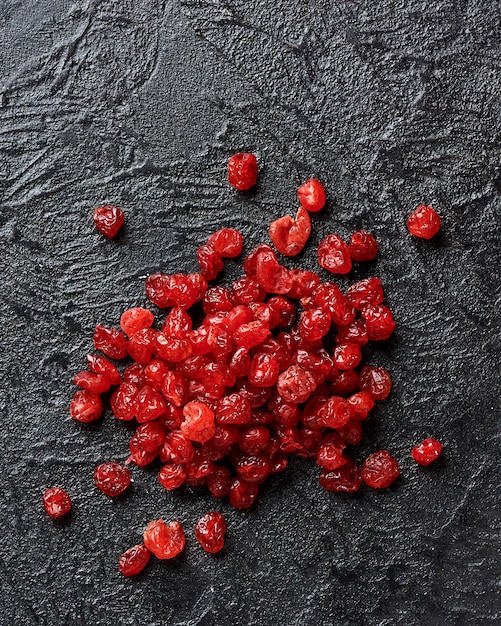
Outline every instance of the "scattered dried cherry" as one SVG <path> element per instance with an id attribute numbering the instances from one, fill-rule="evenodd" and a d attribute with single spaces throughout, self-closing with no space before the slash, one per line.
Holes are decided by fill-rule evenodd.
<path id="1" fill-rule="evenodd" d="M 180 523 L 176 521 L 171 522 L 167 525 L 161 518 L 150 522 L 144 532 L 143 538 L 145 547 L 159 559 L 171 559 L 179 555 L 183 550 L 185 546 L 185 535 L 182 527 Z"/>
<path id="2" fill-rule="evenodd" d="M 407 226 L 410 233 L 418 238 L 430 239 L 437 234 L 440 229 L 441 221 L 439 216 L 433 207 L 420 204 L 409 216 L 407 220 Z"/>
<path id="3" fill-rule="evenodd" d="M 308 179 L 298 188 L 298 199 L 301 205 L 310 212 L 319 212 L 325 205 L 326 199 L 326 195 L 324 187 L 320 181 L 316 179 Z"/>
<path id="4" fill-rule="evenodd" d="M 126 467 L 114 462 L 106 462 L 96 467 L 94 474 L 94 481 L 97 488 L 110 497 L 116 497 L 124 493 L 129 487 L 131 482 L 130 473 Z"/>
<path id="5" fill-rule="evenodd" d="M 442 451 L 443 446 L 439 441 L 433 438 L 428 438 L 423 440 L 420 444 L 412 448 L 411 455 L 414 460 L 420 465 L 425 466 L 429 465 L 439 457 Z"/>
<path id="6" fill-rule="evenodd" d="M 118 567 L 120 571 L 124 576 L 129 577 L 139 574 L 146 566 L 150 559 L 151 553 L 144 544 L 139 544 L 130 548 L 120 556 L 118 563 Z"/>
<path id="7" fill-rule="evenodd" d="M 269 228 L 269 236 L 278 252 L 286 256 L 295 256 L 300 253 L 306 244 L 311 232 L 311 221 L 307 210 L 301 206 L 298 210 L 295 219 L 287 215 L 272 222 Z"/>
<path id="8" fill-rule="evenodd" d="M 228 164 L 228 180 L 231 186 L 240 191 L 251 189 L 256 184 L 258 169 L 257 160 L 254 154 L 248 153 L 238 153 L 229 158 Z"/>
<path id="9" fill-rule="evenodd" d="M 394 457 L 389 454 L 386 450 L 380 450 L 370 455 L 364 462 L 361 473 L 363 481 L 369 486 L 375 489 L 381 489 L 389 486 L 400 476 L 400 469 L 398 463 Z"/>
<path id="10" fill-rule="evenodd" d="M 125 217 L 123 210 L 113 205 L 100 206 L 94 210 L 92 218 L 98 231 L 106 237 L 109 238 L 114 238 L 124 223 Z"/>
<path id="11" fill-rule="evenodd" d="M 72 504 L 70 496 L 66 491 L 59 487 L 52 487 L 47 489 L 46 489 L 43 495 L 42 502 L 45 511 L 50 517 L 55 519 L 64 516 L 71 510 Z"/>
<path id="12" fill-rule="evenodd" d="M 217 512 L 209 512 L 202 517 L 197 523 L 194 530 L 195 538 L 205 551 L 211 553 L 216 553 L 222 550 L 224 546 L 226 529 L 226 524 L 224 516 Z"/>

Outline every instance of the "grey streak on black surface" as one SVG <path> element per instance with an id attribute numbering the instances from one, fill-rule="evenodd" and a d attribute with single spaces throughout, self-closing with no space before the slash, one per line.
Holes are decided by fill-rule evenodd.
<path id="1" fill-rule="evenodd" d="M 2 338 L 0 345 L 0 384 L 2 489 L 0 563 L 2 585 L 0 621 L 5 624 L 141 624 L 218 625 L 230 624 L 451 625 L 499 623 L 499 413 L 500 179 L 500 15 L 492 0 L 390 3 L 357 2 L 113 1 L 4 2 L 0 2 L 0 250 Z M 198 493 L 165 494 L 152 471 L 133 469 L 134 486 L 129 498 L 112 503 L 93 488 L 92 469 L 103 460 L 125 460 L 129 430 L 106 416 L 100 427 L 79 427 L 67 417 L 72 375 L 83 367 L 96 323 L 115 324 L 125 307 L 145 304 L 143 278 L 152 271 L 195 271 L 194 247 L 220 225 L 241 227 L 248 249 L 266 239 L 266 223 L 286 212 L 296 211 L 296 187 L 311 174 L 324 179 L 330 196 L 327 209 L 313 219 L 314 235 L 300 265 L 315 269 L 314 245 L 331 230 L 346 237 L 358 226 L 372 231 L 380 242 L 380 255 L 372 268 L 357 267 L 350 278 L 379 274 L 399 325 L 393 340 L 370 351 L 371 362 L 388 367 L 394 379 L 394 392 L 367 423 L 363 445 L 354 452 L 357 462 L 379 447 L 388 448 L 402 463 L 402 477 L 394 487 L 382 493 L 365 490 L 352 498 L 321 491 L 313 462 L 298 461 L 266 485 L 255 510 L 239 513 Z M 119 553 L 138 541 L 145 523 L 157 516 L 183 521 L 189 534 L 198 517 L 213 507 L 227 514 L 229 530 L 224 556 L 211 558 L 190 541 L 185 555 L 174 563 L 152 562 L 137 580 L 124 580 L 115 568 Z M 261 160 L 260 180 L 256 192 L 239 197 L 225 183 L 225 162 L 231 152 L 254 150 Z M 405 230 L 405 216 L 420 201 L 433 203 L 443 218 L 443 233 L 433 242 L 413 241 Z M 93 207 L 110 200 L 127 212 L 125 232 L 113 243 L 98 236 L 89 220 Z M 40 509 L 41 491 L 52 483 L 67 487 L 75 502 L 70 522 L 51 522 Z M 408 458 L 412 444 L 430 434 L 445 442 L 444 458 L 434 467 L 420 469 Z M 238 262 L 228 262 L 223 281 L 238 277 Z"/>

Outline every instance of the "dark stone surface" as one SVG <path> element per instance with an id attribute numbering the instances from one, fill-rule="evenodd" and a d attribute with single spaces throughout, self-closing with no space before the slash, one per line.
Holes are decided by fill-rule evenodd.
<path id="1" fill-rule="evenodd" d="M 318 2 L 213 0 L 1 1 L 0 6 L 0 251 L 2 339 L 0 343 L 1 583 L 1 624 L 248 625 L 455 625 L 500 623 L 499 581 L 499 492 L 500 98 L 500 17 L 494 1 Z M 297 184 L 312 174 L 327 182 L 329 207 L 314 219 L 314 234 L 300 264 L 315 269 L 314 245 L 331 230 L 346 237 L 357 227 L 366 227 L 380 239 L 380 254 L 374 266 L 357 268 L 351 277 L 379 274 L 399 325 L 393 340 L 370 351 L 370 362 L 387 366 L 394 378 L 394 393 L 370 418 L 356 461 L 379 447 L 390 449 L 402 463 L 402 478 L 390 490 L 343 497 L 321 491 L 313 462 L 298 461 L 264 487 L 258 506 L 250 512 L 234 512 L 226 502 L 216 506 L 228 517 L 228 544 L 223 555 L 210 558 L 190 541 L 185 555 L 173 563 L 153 562 L 137 580 L 124 580 L 115 568 L 119 553 L 137 541 L 147 521 L 159 516 L 181 520 L 190 532 L 197 518 L 216 503 L 197 493 L 166 494 L 151 471 L 133 468 L 134 486 L 130 497 L 113 503 L 93 488 L 92 473 L 97 462 L 125 459 L 129 429 L 107 417 L 100 426 L 80 427 L 67 417 L 72 375 L 83 367 L 96 323 L 115 324 L 125 307 L 145 304 L 142 279 L 151 271 L 195 270 L 194 247 L 218 226 L 239 226 L 249 248 L 265 239 L 268 221 L 296 208 Z M 225 182 L 225 159 L 238 149 L 256 150 L 262 167 L 256 193 L 238 197 Z M 443 233 L 433 242 L 414 241 L 406 233 L 405 217 L 419 201 L 434 203 L 443 218 Z M 99 237 L 89 219 L 93 207 L 109 200 L 125 208 L 128 221 L 123 235 L 113 243 Z M 44 515 L 39 501 L 45 486 L 63 484 L 75 500 L 71 520 L 55 523 Z M 444 442 L 443 460 L 428 469 L 417 468 L 408 455 L 413 443 L 432 434 Z M 239 275 L 238 263 L 229 261 L 223 282 Z"/>

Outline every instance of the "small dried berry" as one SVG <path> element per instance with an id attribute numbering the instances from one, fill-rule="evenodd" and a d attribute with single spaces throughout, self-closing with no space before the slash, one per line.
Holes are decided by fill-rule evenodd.
<path id="1" fill-rule="evenodd" d="M 180 426 L 180 430 L 184 437 L 192 441 L 203 443 L 213 437 L 215 433 L 215 428 L 214 413 L 208 405 L 202 402 L 188 402 L 183 409 L 184 420 Z"/>
<path id="2" fill-rule="evenodd" d="M 439 457 L 442 451 L 443 446 L 439 441 L 433 438 L 427 438 L 416 446 L 412 448 L 411 455 L 414 460 L 420 465 L 425 466 L 429 465 Z"/>
<path id="3" fill-rule="evenodd" d="M 225 540 L 226 524 L 224 516 L 217 512 L 209 512 L 202 517 L 197 523 L 194 530 L 195 538 L 205 551 L 211 553 L 217 553 L 223 549 Z"/>
<path id="4" fill-rule="evenodd" d="M 116 329 L 106 327 L 102 325 L 98 325 L 95 330 L 93 338 L 95 348 L 103 353 L 110 358 L 119 360 L 125 358 L 127 355 L 126 339 L 122 332 Z"/>
<path id="5" fill-rule="evenodd" d="M 368 457 L 363 464 L 361 473 L 363 481 L 369 486 L 375 489 L 382 489 L 391 485 L 400 475 L 400 469 L 398 463 L 394 457 L 389 454 L 386 450 L 379 450 Z"/>
<path id="6" fill-rule="evenodd" d="M 278 252 L 286 256 L 295 256 L 300 253 L 306 244 L 311 232 L 311 222 L 308 212 L 304 207 L 300 207 L 297 212 L 295 219 L 287 215 L 276 220 L 271 223 L 269 229 L 269 234 L 270 238 Z"/>
<path id="7" fill-rule="evenodd" d="M 361 472 L 354 462 L 350 459 L 346 457 L 346 462 L 340 467 L 334 470 L 330 470 L 324 469 L 320 476 L 320 482 L 323 488 L 329 491 L 345 493 L 350 493 L 358 491 L 362 482 Z"/>
<path id="8" fill-rule="evenodd" d="M 154 316 L 152 312 L 146 309 L 139 307 L 126 310 L 121 316 L 120 321 L 120 327 L 128 337 L 130 337 L 140 330 L 150 328 L 154 321 Z"/>
<path id="9" fill-rule="evenodd" d="M 430 239 L 440 230 L 441 222 L 440 218 L 433 207 L 421 204 L 409 215 L 407 222 L 408 229 L 411 234 L 419 238 Z"/>
<path id="10" fill-rule="evenodd" d="M 229 228 L 224 228 L 212 234 L 208 239 L 207 244 L 212 247 L 218 256 L 232 258 L 236 257 L 241 253 L 243 245 L 243 239 L 242 235 L 238 230 Z"/>
<path id="11" fill-rule="evenodd" d="M 139 544 L 130 548 L 120 556 L 118 563 L 118 567 L 120 571 L 124 576 L 129 577 L 139 574 L 146 566 L 149 561 L 151 554 L 144 544 Z"/>
<path id="12" fill-rule="evenodd" d="M 117 497 L 126 491 L 129 487 L 131 482 L 130 473 L 126 467 L 114 462 L 106 462 L 96 467 L 94 474 L 94 481 L 97 488 L 110 497 Z"/>
<path id="13" fill-rule="evenodd" d="M 184 532 L 180 523 L 176 521 L 171 522 L 167 525 L 161 518 L 150 522 L 144 532 L 144 544 L 158 559 L 170 559 L 175 557 L 183 551 L 186 542 Z"/>
<path id="14" fill-rule="evenodd" d="M 52 518 L 58 518 L 68 513 L 72 506 L 71 498 L 66 491 L 59 487 L 53 487 L 45 490 L 42 500 L 42 503 L 46 513 Z"/>
<path id="15" fill-rule="evenodd" d="M 317 249 L 318 261 L 320 266 L 334 274 L 346 274 L 352 269 L 351 255 L 349 247 L 337 234 L 330 234 L 321 241 Z"/>
<path id="16" fill-rule="evenodd" d="M 96 226 L 97 230 L 107 238 L 114 238 L 124 223 L 125 219 L 124 212 L 119 208 L 112 205 L 107 205 L 96 208 L 93 213 L 93 220 Z"/>
<path id="17" fill-rule="evenodd" d="M 96 420 L 100 418 L 103 410 L 103 406 L 99 395 L 87 390 L 80 390 L 75 393 L 70 405 L 69 411 L 73 420 L 84 423 L 88 423 Z"/>
<path id="18" fill-rule="evenodd" d="M 375 400 L 386 400 L 390 393 L 392 387 L 392 383 L 390 375 L 384 367 L 380 367 L 364 366 L 360 374 L 360 390 L 369 392 Z"/>
<path id="19" fill-rule="evenodd" d="M 240 191 L 250 189 L 256 184 L 257 180 L 258 167 L 257 160 L 254 154 L 248 153 L 237 153 L 228 159 L 228 180 L 231 186 Z"/>
<path id="20" fill-rule="evenodd" d="M 308 179 L 298 188 L 298 199 L 301 205 L 310 212 L 318 212 L 325 206 L 326 198 L 325 190 L 321 182 L 316 179 Z"/>
<path id="21" fill-rule="evenodd" d="M 363 230 L 353 232 L 349 246 L 352 259 L 358 262 L 370 261 L 376 258 L 378 250 L 378 244 L 375 238 L 370 234 Z"/>

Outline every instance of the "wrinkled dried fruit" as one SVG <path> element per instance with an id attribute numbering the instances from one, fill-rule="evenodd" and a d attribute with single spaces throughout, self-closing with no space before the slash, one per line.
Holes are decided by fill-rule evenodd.
<path id="1" fill-rule="evenodd" d="M 125 217 L 123 210 L 112 205 L 100 206 L 94 210 L 92 218 L 98 231 L 106 237 L 109 238 L 114 238 L 124 223 Z"/>
<path id="2" fill-rule="evenodd" d="M 144 544 L 158 559 L 170 559 L 175 557 L 181 553 L 185 546 L 185 535 L 182 527 L 180 523 L 176 521 L 171 522 L 167 525 L 161 518 L 150 522 L 144 532 Z"/>
<path id="3" fill-rule="evenodd" d="M 257 181 L 257 177 L 258 169 L 257 160 L 254 154 L 248 153 L 238 153 L 229 158 L 228 164 L 228 181 L 234 188 L 241 191 L 249 189 L 255 185 Z"/>
<path id="4" fill-rule="evenodd" d="M 55 519 L 65 515 L 71 510 L 72 504 L 70 497 L 66 491 L 59 487 L 52 487 L 47 489 L 46 489 L 43 495 L 42 502 L 45 511 L 50 517 Z"/>
<path id="5" fill-rule="evenodd" d="M 202 517 L 197 523 L 194 530 L 195 538 L 205 551 L 211 553 L 217 553 L 223 549 L 225 540 L 226 524 L 224 516 L 217 512 L 209 512 Z"/>
<path id="6" fill-rule="evenodd" d="M 419 238 L 430 239 L 440 230 L 441 222 L 440 218 L 433 207 L 421 204 L 409 215 L 407 222 L 408 229 L 411 234 Z"/>
<path id="7" fill-rule="evenodd" d="M 425 466 L 429 465 L 439 457 L 442 451 L 442 444 L 434 438 L 427 438 L 416 446 L 412 448 L 411 455 L 414 460 L 420 465 Z"/>
<path id="8" fill-rule="evenodd" d="M 118 563 L 118 568 L 124 576 L 129 577 L 139 574 L 146 566 L 149 561 L 151 554 L 144 544 L 139 544 L 130 548 L 120 556 Z"/>

